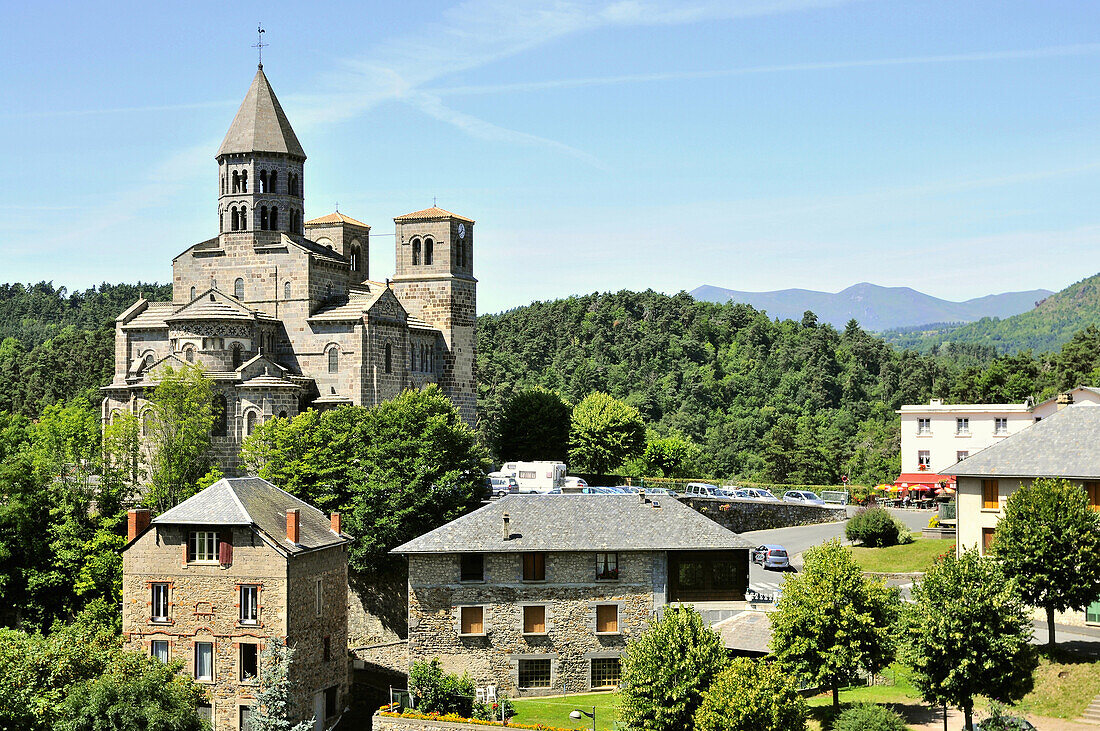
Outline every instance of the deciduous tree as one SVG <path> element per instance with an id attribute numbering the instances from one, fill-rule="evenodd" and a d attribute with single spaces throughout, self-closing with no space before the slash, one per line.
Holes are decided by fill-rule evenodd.
<path id="1" fill-rule="evenodd" d="M 805 554 L 804 570 L 800 575 L 788 578 L 784 585 L 783 595 L 771 617 L 772 631 L 771 648 L 777 659 L 788 671 L 810 682 L 832 690 L 834 710 L 839 711 L 839 688 L 854 678 L 859 671 L 876 672 L 891 661 L 895 648 L 895 623 L 898 616 L 900 600 L 896 589 L 888 588 L 879 580 L 865 578 L 848 549 L 834 541 L 810 549 Z"/>
<path id="2" fill-rule="evenodd" d="M 950 552 L 914 585 L 912 595 L 914 601 L 906 613 L 904 637 L 904 658 L 914 670 L 913 681 L 925 701 L 938 705 L 950 705 L 963 711 L 967 730 L 973 729 L 974 696 L 980 695 L 1006 702 L 1021 699 L 1032 687 L 1036 656 L 1030 642 L 1033 631 L 1028 613 L 1014 580 L 1008 579 L 997 561 L 970 549 L 957 557 Z"/>
<path id="3" fill-rule="evenodd" d="M 570 435 L 570 466 L 573 471 L 585 471 L 600 474 L 607 474 L 627 460 L 641 455 L 645 447 L 645 427 L 640 414 L 636 409 L 605 393 L 595 392 L 586 397 L 573 410 Z"/>
<path id="4" fill-rule="evenodd" d="M 707 626 L 694 608 L 686 606 L 671 606 L 641 635 L 630 642 L 622 658 L 622 690 L 620 698 L 620 718 L 628 727 L 650 731 L 681 731 L 692 728 L 693 719 L 703 700 L 703 695 L 728 662 L 720 636 Z"/>
<path id="5" fill-rule="evenodd" d="M 1083 489 L 1064 480 L 1040 479 L 1023 485 L 1009 496 L 995 531 L 992 552 L 1001 560 L 1005 573 L 1016 580 L 1025 602 L 1046 610 L 1049 646 L 1055 644 L 1055 612 L 1071 609 L 1082 610 L 1100 596 L 1100 513 L 1092 509 Z"/>
<path id="6" fill-rule="evenodd" d="M 150 488 L 147 498 L 157 512 L 163 512 L 195 494 L 200 478 L 209 470 L 210 460 L 211 429 L 214 421 L 212 384 L 198 365 L 175 368 L 164 364 L 153 373 L 157 383 L 150 396 L 150 412 L 146 437 L 149 441 L 151 454 Z"/>
<path id="7" fill-rule="evenodd" d="M 571 415 L 570 406 L 557 393 L 541 388 L 534 388 L 515 391 L 504 408 L 498 427 L 496 453 L 501 461 L 565 460 L 568 455 Z"/>

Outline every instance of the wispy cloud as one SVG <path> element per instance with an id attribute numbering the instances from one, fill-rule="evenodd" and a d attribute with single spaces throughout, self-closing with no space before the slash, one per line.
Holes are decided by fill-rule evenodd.
<path id="1" fill-rule="evenodd" d="M 650 82 L 699 80 L 747 75 L 868 68 L 898 66 L 982 62 L 1090 55 L 1100 53 L 1100 43 L 1067 45 L 996 52 L 982 52 L 836 61 L 827 61 L 755 66 L 704 71 L 619 75 L 524 82 L 490 85 L 470 85 L 445 88 L 430 88 L 425 91 L 441 96 L 492 94 Z"/>
<path id="2" fill-rule="evenodd" d="M 76 109 L 59 109 L 36 111 L 9 111 L 0 112 L 0 118 L 54 118 L 113 115 L 118 114 L 153 113 L 160 112 L 193 110 L 215 108 L 228 108 L 238 105 L 240 101 L 223 100 L 219 101 L 198 102 L 162 105 L 153 105 Z"/>

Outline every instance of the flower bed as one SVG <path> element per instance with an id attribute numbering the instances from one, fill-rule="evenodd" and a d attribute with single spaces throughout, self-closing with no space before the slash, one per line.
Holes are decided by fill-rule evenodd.
<path id="1" fill-rule="evenodd" d="M 432 721 L 481 726 L 498 727 L 506 726 L 502 722 L 467 718 L 454 714 L 423 713 L 410 709 L 400 709 L 399 704 L 389 704 L 379 708 L 378 715 L 385 717 Z M 538 724 L 527 724 L 509 721 L 506 725 L 509 728 L 524 729 L 532 731 L 574 731 L 576 730 Z"/>

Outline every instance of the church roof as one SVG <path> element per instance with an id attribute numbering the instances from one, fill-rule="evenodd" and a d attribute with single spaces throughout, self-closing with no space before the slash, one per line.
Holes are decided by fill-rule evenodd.
<path id="1" fill-rule="evenodd" d="M 264 314 L 249 308 L 234 298 L 230 297 L 216 289 L 211 288 L 197 297 L 191 302 L 185 305 L 172 314 L 164 318 L 166 322 L 187 320 L 206 319 L 218 319 L 253 320 L 258 318 L 271 319 Z"/>
<path id="2" fill-rule="evenodd" d="M 345 223 L 369 229 L 369 225 L 336 211 L 334 212 L 305 222 L 306 226 L 316 224 L 320 225 L 327 224 L 332 224 Z"/>
<path id="3" fill-rule="evenodd" d="M 261 66 L 258 70 L 244 99 L 217 153 L 218 157 L 228 154 L 258 152 L 281 153 L 305 159 L 306 155 L 266 77 Z"/>
<path id="4" fill-rule="evenodd" d="M 361 319 L 371 307 L 386 290 L 385 285 L 379 285 L 374 288 L 364 287 L 350 289 L 347 300 L 323 307 L 308 318 L 308 322 L 338 322 L 355 321 Z"/>
<path id="5" fill-rule="evenodd" d="M 123 323 L 123 328 L 127 330 L 138 329 L 163 329 L 168 326 L 164 318 L 172 313 L 174 306 L 172 302 L 147 302 L 146 307 L 140 312 Z"/>
<path id="6" fill-rule="evenodd" d="M 394 221 L 411 220 L 430 220 L 445 219 L 449 218 L 474 224 L 473 220 L 453 213 L 440 208 L 434 205 L 433 207 L 396 217 Z"/>

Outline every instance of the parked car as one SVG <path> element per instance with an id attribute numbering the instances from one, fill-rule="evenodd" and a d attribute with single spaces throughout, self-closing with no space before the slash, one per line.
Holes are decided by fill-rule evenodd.
<path id="1" fill-rule="evenodd" d="M 764 568 L 784 569 L 789 568 L 790 564 L 788 554 L 786 550 L 783 546 L 775 544 L 763 544 L 752 551 L 752 562 L 759 564 Z"/>
<path id="2" fill-rule="evenodd" d="M 827 505 L 824 500 L 816 494 L 810 491 L 796 491 L 788 491 L 784 494 L 783 501 L 788 502 L 800 503 L 821 506 Z"/>
<path id="3" fill-rule="evenodd" d="M 687 496 L 698 497 L 721 497 L 720 490 L 717 486 L 705 483 L 692 482 L 687 484 L 684 490 L 683 494 Z"/>
<path id="4" fill-rule="evenodd" d="M 508 476 L 498 476 L 490 475 L 485 478 L 486 495 L 490 497 L 499 497 L 508 494 L 519 492 L 519 486 L 517 481 L 514 477 Z"/>
<path id="5" fill-rule="evenodd" d="M 652 488 L 648 487 L 644 489 L 646 495 L 656 496 L 677 497 L 678 493 L 666 488 Z"/>
<path id="6" fill-rule="evenodd" d="M 739 488 L 751 499 L 766 501 L 777 501 L 778 499 L 769 491 L 758 488 Z"/>
<path id="7" fill-rule="evenodd" d="M 1012 731 L 1037 731 L 1035 726 L 1028 721 L 1017 717 L 1001 717 L 998 719 L 988 719 L 974 724 L 975 731 L 1002 731 L 1002 729 Z"/>
<path id="8" fill-rule="evenodd" d="M 582 478 L 573 476 L 565 476 L 562 487 L 567 488 L 587 487 L 588 483 Z"/>
<path id="9" fill-rule="evenodd" d="M 721 494 L 727 497 L 742 499 L 749 499 L 747 492 L 739 488 L 728 487 L 720 488 Z"/>

